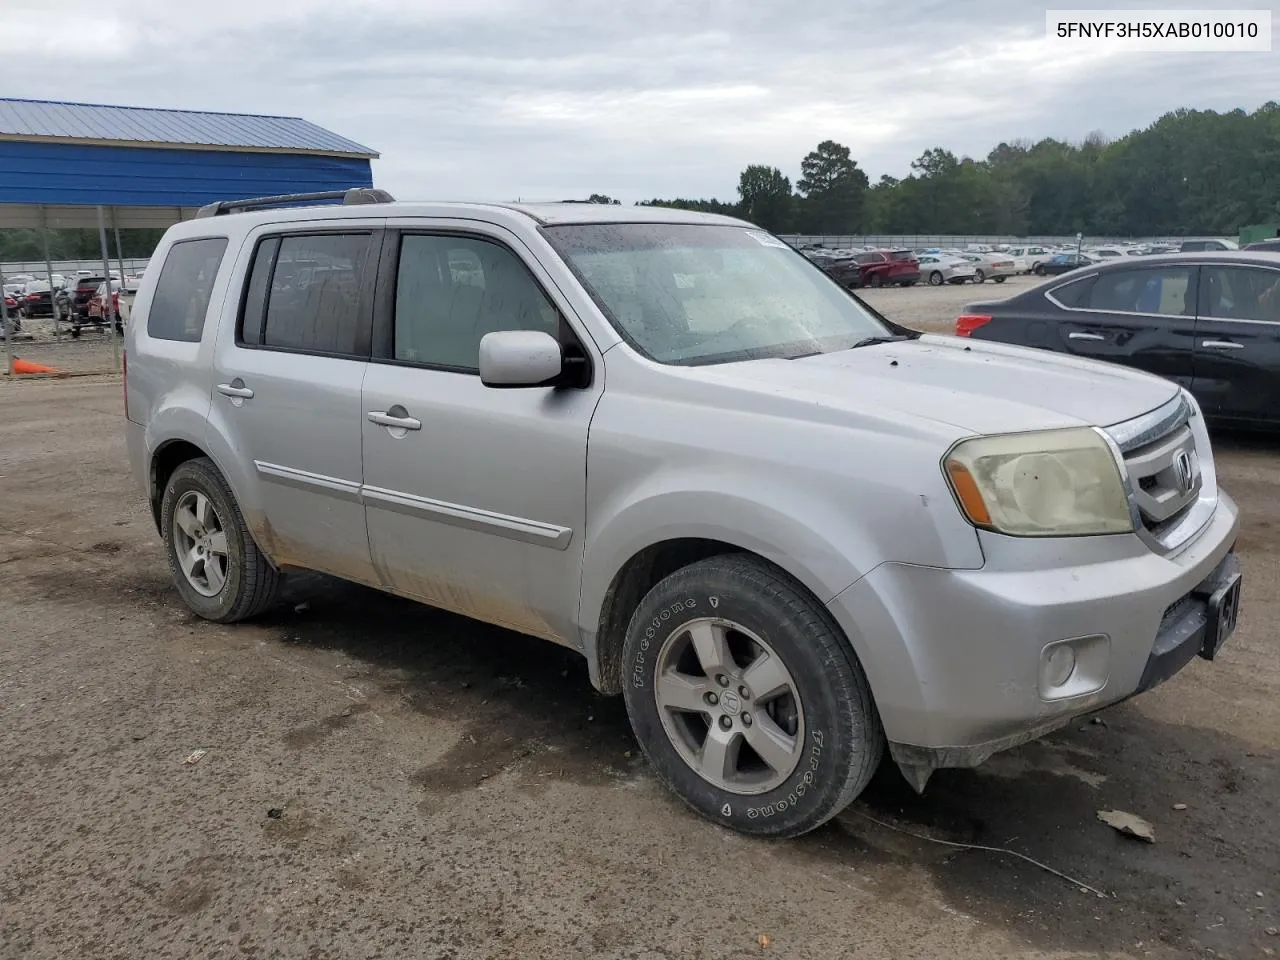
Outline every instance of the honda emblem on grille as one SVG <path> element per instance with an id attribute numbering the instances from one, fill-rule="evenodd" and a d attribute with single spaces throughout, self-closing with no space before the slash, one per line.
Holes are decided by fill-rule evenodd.
<path id="1" fill-rule="evenodd" d="M 1175 479 L 1178 491 L 1183 494 L 1189 493 L 1193 487 L 1195 478 L 1192 458 L 1187 450 L 1178 451 L 1173 463 Z"/>

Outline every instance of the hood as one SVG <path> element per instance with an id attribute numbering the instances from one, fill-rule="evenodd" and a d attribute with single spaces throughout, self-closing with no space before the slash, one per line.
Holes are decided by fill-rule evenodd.
<path id="1" fill-rule="evenodd" d="M 1116 366 L 1033 349 L 948 337 L 924 336 L 917 340 L 875 345 L 792 360 L 767 359 L 700 368 L 709 378 L 742 387 L 888 419 L 903 416 L 957 427 L 962 433 L 987 434 L 1080 426 L 1107 426 L 1139 416 L 1173 399 L 1180 387 L 1162 378 Z"/>

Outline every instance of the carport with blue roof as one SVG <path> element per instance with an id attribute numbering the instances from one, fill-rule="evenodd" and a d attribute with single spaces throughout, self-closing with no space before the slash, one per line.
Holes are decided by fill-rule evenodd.
<path id="1" fill-rule="evenodd" d="M 108 259 L 107 230 L 165 227 L 193 216 L 199 207 L 215 201 L 257 196 L 335 191 L 372 186 L 371 162 L 378 152 L 300 118 L 0 98 L 0 228 L 97 228 L 101 231 L 104 265 Z"/>

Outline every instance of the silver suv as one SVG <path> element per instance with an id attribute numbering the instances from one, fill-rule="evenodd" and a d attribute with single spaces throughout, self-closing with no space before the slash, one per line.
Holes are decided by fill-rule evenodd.
<path id="1" fill-rule="evenodd" d="M 775 237 L 737 219 L 662 209 L 596 205 L 400 204 L 374 191 L 353 191 L 340 206 L 288 205 L 280 199 L 217 205 L 165 234 L 139 291 L 127 337 L 127 432 L 133 468 L 148 496 L 180 596 L 200 617 L 231 623 L 264 610 L 288 569 L 318 570 L 562 644 L 584 655 L 595 687 L 624 697 L 636 737 L 660 778 L 704 817 L 751 834 L 789 837 L 823 824 L 861 792 L 886 751 L 918 790 L 936 768 L 966 766 L 1166 680 L 1197 654 L 1210 659 L 1235 625 L 1239 594 L 1236 505 L 1218 488 L 1205 425 L 1194 399 L 1174 383 L 1129 370 L 1015 347 L 916 334 L 887 321 Z"/>

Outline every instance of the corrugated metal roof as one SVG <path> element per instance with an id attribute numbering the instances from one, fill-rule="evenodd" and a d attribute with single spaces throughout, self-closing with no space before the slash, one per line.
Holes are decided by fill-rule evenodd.
<path id="1" fill-rule="evenodd" d="M 56 138 L 119 144 L 166 146 L 191 145 L 231 149 L 282 150 L 377 158 L 377 152 L 298 117 L 267 116 L 0 98 L 0 137 L 35 138 Z"/>

